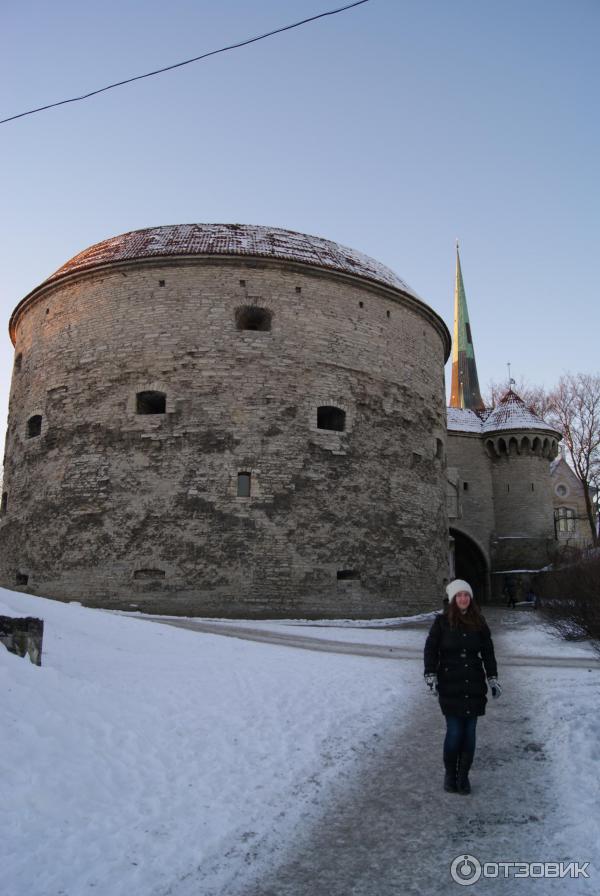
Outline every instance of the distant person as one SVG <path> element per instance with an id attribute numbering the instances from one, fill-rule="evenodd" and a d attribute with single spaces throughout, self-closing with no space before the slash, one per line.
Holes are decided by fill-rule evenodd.
<path id="1" fill-rule="evenodd" d="M 506 607 L 515 608 L 516 600 L 516 590 L 514 580 L 511 578 L 505 577 L 503 587 L 503 593 L 507 602 Z"/>
<path id="2" fill-rule="evenodd" d="M 537 609 L 539 603 L 538 598 L 533 589 L 530 587 L 527 592 L 526 597 L 526 601 L 532 605 L 533 609 Z"/>
<path id="3" fill-rule="evenodd" d="M 443 749 L 443 759 L 445 768 L 444 791 L 465 794 L 470 793 L 469 771 L 475 754 L 477 717 L 485 714 L 487 699 L 486 675 L 494 699 L 500 696 L 501 688 L 497 678 L 497 667 L 490 630 L 473 597 L 472 587 L 465 580 L 456 579 L 447 585 L 448 608 L 435 618 L 427 638 L 424 651 L 424 676 L 431 693 L 438 696 L 441 710 L 446 719 L 447 728 Z"/>

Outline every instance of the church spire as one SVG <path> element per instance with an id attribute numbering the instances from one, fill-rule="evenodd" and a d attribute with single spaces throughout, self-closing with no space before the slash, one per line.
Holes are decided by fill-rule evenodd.
<path id="1" fill-rule="evenodd" d="M 460 262 L 458 241 L 456 247 L 456 272 L 454 306 L 454 333 L 452 353 L 452 373 L 450 406 L 456 408 L 465 408 L 477 411 L 485 409 L 480 393 L 470 324 Z"/>

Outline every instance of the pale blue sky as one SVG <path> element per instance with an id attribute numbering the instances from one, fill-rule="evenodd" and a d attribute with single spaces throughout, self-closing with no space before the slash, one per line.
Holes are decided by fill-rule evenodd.
<path id="1" fill-rule="evenodd" d="M 5 326 L 13 308 L 24 295 L 74 254 L 92 243 L 128 230 L 162 224 L 214 221 L 268 224 L 324 236 L 368 253 L 396 270 L 452 326 L 455 238 L 460 237 L 462 263 L 481 384 L 505 377 L 508 359 L 515 377 L 551 385 L 564 370 L 598 372 L 599 188 L 600 128 L 598 117 L 600 10 L 599 0 L 509 0 L 501 4 L 480 0 L 372 0 L 364 6 L 235 51 L 77 103 L 0 126 L 2 275 L 0 314 Z M 0 32 L 0 117 L 90 90 L 283 25 L 338 5 L 327 0 L 212 0 L 74 2 L 74 0 L 4 4 Z M 13 348 L 5 334 L 0 366 L 0 427 L 4 428 Z"/>

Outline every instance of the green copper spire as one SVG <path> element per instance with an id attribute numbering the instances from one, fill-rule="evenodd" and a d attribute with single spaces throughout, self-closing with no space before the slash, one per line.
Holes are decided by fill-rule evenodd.
<path id="1" fill-rule="evenodd" d="M 456 270 L 454 304 L 454 334 L 452 356 L 452 374 L 450 407 L 465 408 L 475 410 L 484 410 L 484 405 L 480 393 L 473 344 L 459 254 L 459 247 L 457 241 L 456 252 Z"/>

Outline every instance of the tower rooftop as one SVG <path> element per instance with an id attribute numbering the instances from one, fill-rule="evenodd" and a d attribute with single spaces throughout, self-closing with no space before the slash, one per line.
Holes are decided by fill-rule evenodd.
<path id="1" fill-rule="evenodd" d="M 487 433 L 503 430 L 526 429 L 547 431 L 556 433 L 557 431 L 535 414 L 513 390 L 509 389 L 502 397 L 499 402 L 482 424 L 482 432 Z"/>
<path id="2" fill-rule="evenodd" d="M 354 275 L 396 289 L 420 299 L 416 292 L 390 269 L 376 260 L 358 251 L 323 238 L 292 231 L 260 225 L 209 223 L 197 223 L 154 227 L 125 233 L 100 242 L 82 251 L 64 264 L 44 282 L 42 286 L 69 275 L 107 264 L 140 259 L 191 256 L 242 256 L 289 260 Z"/>
<path id="3" fill-rule="evenodd" d="M 506 430 L 526 430 L 545 431 L 560 435 L 556 429 L 536 415 L 524 402 L 517 393 L 509 389 L 502 397 L 494 408 L 480 412 L 476 412 L 470 409 L 447 407 L 447 423 L 449 432 L 458 432 L 486 434 Z"/>

